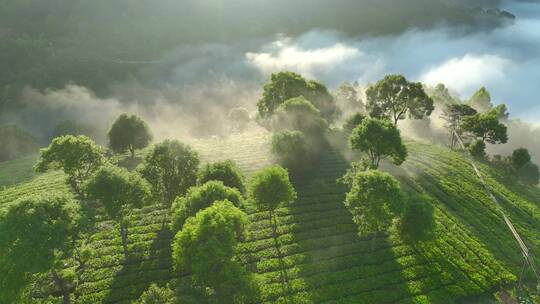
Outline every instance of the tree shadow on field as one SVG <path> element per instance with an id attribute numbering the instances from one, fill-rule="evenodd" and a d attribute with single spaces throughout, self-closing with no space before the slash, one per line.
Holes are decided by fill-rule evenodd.
<path id="1" fill-rule="evenodd" d="M 103 303 L 110 303 L 128 300 L 136 300 L 153 283 L 157 283 L 161 286 L 172 278 L 171 254 L 170 247 L 172 237 L 172 233 L 167 225 L 162 225 L 160 229 L 155 232 L 156 236 L 147 244 L 134 241 L 134 235 L 130 235 L 130 252 L 128 262 L 124 264 L 122 269 L 116 273 L 110 286 L 110 291 Z"/>
<path id="2" fill-rule="evenodd" d="M 401 268 L 396 259 L 401 252 L 394 252 L 392 243 L 387 236 L 379 235 L 375 238 L 360 238 L 357 233 L 357 226 L 352 220 L 352 216 L 343 203 L 348 188 L 336 180 L 344 175 L 349 166 L 348 157 L 339 149 L 334 149 L 328 145 L 321 153 L 321 159 L 307 175 L 293 175 L 292 180 L 298 194 L 298 200 L 289 206 L 289 211 L 296 226 L 293 232 L 293 240 L 298 246 L 298 250 L 293 254 L 300 258 L 294 269 L 290 269 L 291 286 L 300 286 L 286 295 L 287 303 L 303 303 L 338 302 L 342 301 L 364 303 L 382 303 L 395 301 L 408 288 L 405 279 L 401 275 Z"/>

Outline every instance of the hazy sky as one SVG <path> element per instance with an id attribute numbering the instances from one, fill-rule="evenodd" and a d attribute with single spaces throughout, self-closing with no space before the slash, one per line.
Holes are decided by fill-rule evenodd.
<path id="1" fill-rule="evenodd" d="M 442 82 L 463 98 L 467 98 L 479 87 L 485 85 L 491 93 L 495 103 L 504 102 L 509 106 L 512 116 L 536 123 L 540 122 L 540 103 L 536 93 L 540 86 L 540 3 L 526 2 L 506 2 L 502 6 L 517 15 L 516 24 L 484 32 L 473 32 L 458 28 L 441 26 L 431 30 L 411 30 L 396 36 L 346 38 L 336 32 L 325 30 L 314 30 L 295 38 L 280 37 L 254 51 L 246 52 L 245 57 L 249 64 L 259 70 L 263 75 L 284 69 L 297 71 L 334 86 L 345 80 L 363 83 L 375 81 L 388 73 L 401 73 L 410 78 L 432 84 Z"/>

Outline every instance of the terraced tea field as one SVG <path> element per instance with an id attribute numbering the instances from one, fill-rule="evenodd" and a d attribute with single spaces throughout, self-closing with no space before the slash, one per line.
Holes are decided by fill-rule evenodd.
<path id="1" fill-rule="evenodd" d="M 508 283 L 515 281 L 522 262 L 517 245 L 465 159 L 459 154 L 441 147 L 409 141 L 409 158 L 401 167 L 385 166 L 387 170 L 399 178 L 405 190 L 425 192 L 431 197 L 436 208 L 436 240 L 431 243 L 414 246 L 404 243 L 392 232 L 377 237 L 375 241 L 358 237 L 351 216 L 342 203 L 346 189 L 335 181 L 348 169 L 348 163 L 339 152 L 331 149 L 325 152 L 317 167 L 305 176 L 294 176 L 293 182 L 298 194 L 297 202 L 277 210 L 278 228 L 275 236 L 272 231 L 269 213 L 257 211 L 248 205 L 246 210 L 251 221 L 248 238 L 240 247 L 238 257 L 262 280 L 262 303 L 450 303 L 456 300 L 466 301 L 471 296 L 489 294 Z M 179 277 L 171 271 L 170 249 L 171 233 L 162 223 L 167 220 L 167 211 L 158 206 L 149 206 L 133 214 L 133 224 L 130 228 L 130 250 L 133 256 L 129 264 L 124 266 L 120 236 L 110 220 L 101 219 L 88 243 L 96 253 L 82 272 L 73 298 L 79 303 L 128 303 L 136 298 L 153 282 L 163 283 Z M 516 184 L 488 166 L 480 165 L 494 194 L 502 199 L 504 207 L 518 230 L 535 251 L 540 250 L 540 189 Z M 269 153 L 269 134 L 262 133 L 234 136 L 224 139 L 197 140 L 189 143 L 201 153 L 204 162 L 232 158 L 247 175 L 272 163 Z M 48 173 L 0 191 L 0 204 L 4 204 L 25 193 L 65 187 L 61 173 Z M 0 171 L 8 170 L 9 164 L 0 164 Z"/>

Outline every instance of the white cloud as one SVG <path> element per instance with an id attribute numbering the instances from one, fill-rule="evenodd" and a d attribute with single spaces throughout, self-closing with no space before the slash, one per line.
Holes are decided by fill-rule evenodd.
<path id="1" fill-rule="evenodd" d="M 318 48 L 307 49 L 297 45 L 291 44 L 290 39 L 281 39 L 271 44 L 272 50 L 268 52 L 250 52 L 246 53 L 246 58 L 250 64 L 258 69 L 261 73 L 265 74 L 285 70 L 291 70 L 312 77 L 322 71 L 335 68 L 343 63 L 363 55 L 357 48 L 351 47 L 341 43 L 336 43 L 332 45 Z"/>
<path id="2" fill-rule="evenodd" d="M 474 55 L 468 54 L 460 58 L 453 58 L 431 68 L 420 77 L 423 82 L 434 85 L 440 83 L 444 83 L 450 88 L 458 92 L 463 96 L 468 96 L 482 85 L 495 85 L 506 78 L 506 71 L 510 66 L 510 61 L 499 56 L 491 55 Z"/>

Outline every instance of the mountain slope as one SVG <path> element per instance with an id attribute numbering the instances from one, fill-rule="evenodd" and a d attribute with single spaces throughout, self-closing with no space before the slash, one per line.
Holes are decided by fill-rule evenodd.
<path id="1" fill-rule="evenodd" d="M 414 246 L 404 243 L 392 232 L 377 237 L 375 241 L 358 237 L 350 215 L 342 203 L 346 189 L 335 181 L 349 167 L 346 158 L 339 151 L 331 149 L 325 152 L 318 166 L 310 174 L 292 179 L 299 196 L 296 202 L 277 211 L 279 227 L 275 236 L 272 232 L 268 212 L 257 212 L 251 205 L 246 208 L 251 221 L 248 240 L 240 246 L 238 256 L 262 282 L 263 303 L 447 303 L 477 295 L 489 294 L 501 286 L 516 280 L 522 261 L 517 245 L 464 157 L 445 148 L 423 143 L 408 141 L 409 159 L 400 167 L 387 165 L 383 168 L 398 177 L 406 191 L 426 192 L 434 200 L 437 238 L 431 243 Z M 127 303 L 136 298 L 153 282 L 164 283 L 178 276 L 171 271 L 170 250 L 171 233 L 162 224 L 168 212 L 159 206 L 151 206 L 134 213 L 130 238 L 133 257 L 130 264 L 124 266 L 120 238 L 116 227 L 101 215 L 95 232 L 87 242 L 97 252 L 79 275 L 79 284 L 74 295 L 80 303 Z M 518 230 L 534 249 L 540 249 L 539 189 L 518 184 L 494 169 L 482 164 L 481 169 L 494 193 L 503 200 L 504 207 Z M 197 140 L 189 143 L 200 152 L 203 160 L 234 159 L 247 175 L 272 163 L 269 153 L 269 133 L 235 135 L 227 139 Z M 65 187 L 61 173 L 48 173 L 0 192 L 0 205 L 26 192 Z M 55 291 L 46 286 L 33 292 L 38 297 Z M 8 165 L 0 163 L 0 172 Z"/>

